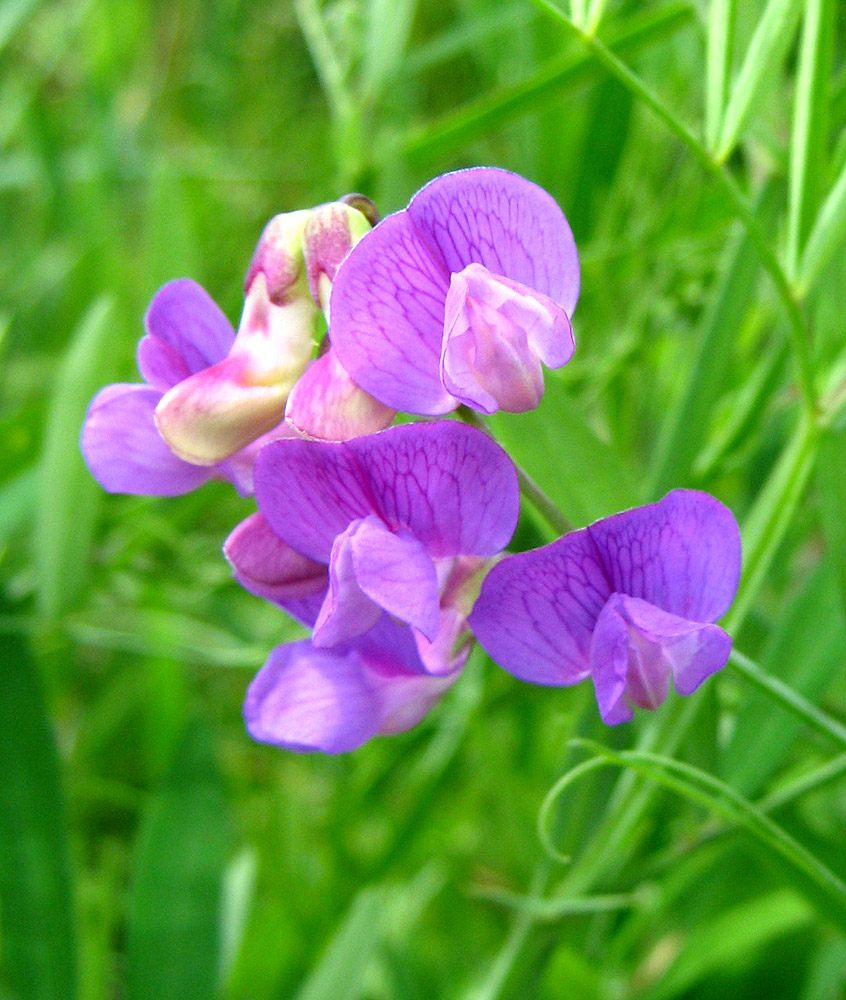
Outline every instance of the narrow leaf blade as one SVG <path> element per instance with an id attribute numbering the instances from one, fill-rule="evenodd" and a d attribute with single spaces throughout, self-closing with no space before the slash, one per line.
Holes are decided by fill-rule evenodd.
<path id="1" fill-rule="evenodd" d="M 36 515 L 36 562 L 38 573 L 38 606 L 43 615 L 53 617 L 66 608 L 87 572 L 86 557 L 93 533 L 99 497 L 102 492 L 85 466 L 79 447 L 79 434 L 88 404 L 95 393 L 111 376 L 115 358 L 114 310 L 112 300 L 104 297 L 94 303 L 80 322 L 58 374 L 56 388 L 49 411 L 41 467 L 41 488 Z"/>
<path id="2" fill-rule="evenodd" d="M 726 101 L 733 48 L 736 0 L 712 0 L 709 10 L 707 41 L 706 85 L 705 106 L 705 134 L 707 147 L 713 150 L 717 143 Z"/>
<path id="3" fill-rule="evenodd" d="M 76 995 L 76 948 L 73 924 L 67 837 L 57 754 L 33 660 L 20 636 L 4 636 L 0 645 L 0 768 L 3 776 L 0 786 L 0 903 L 2 907 L 3 958 L 9 983 L 19 1000 L 72 1000 Z M 4 613 L 10 610 L 0 603 Z"/>
<path id="4" fill-rule="evenodd" d="M 802 0 L 769 0 L 753 36 L 727 106 L 716 156 L 720 160 L 725 160 L 731 153 L 741 132 L 754 112 L 756 101 L 771 74 L 775 72 L 792 43 L 802 6 Z"/>
<path id="5" fill-rule="evenodd" d="M 636 505 L 639 501 L 633 478 L 611 446 L 601 440 L 588 425 L 579 408 L 568 396 L 564 382 L 547 373 L 544 399 L 537 410 L 518 415 L 497 413 L 490 418 L 489 423 L 496 437 L 504 446 L 516 463 L 527 472 L 574 526 L 583 525 L 604 516 Z"/>
<path id="6" fill-rule="evenodd" d="M 220 917 L 224 875 L 228 858 L 230 832 L 226 802 L 215 758 L 213 736 L 203 724 L 190 725 L 175 752 L 173 766 L 161 792 L 151 804 L 142 826 L 129 908 L 126 971 L 128 1000 L 182 1000 L 186 997 L 214 997 L 221 965 Z"/>
<path id="7" fill-rule="evenodd" d="M 834 34 L 834 3 L 830 0 L 808 0 L 805 11 L 795 98 L 790 154 L 790 182 L 788 212 L 787 273 L 791 280 L 796 277 L 801 249 L 808 234 L 818 200 L 821 175 L 825 160 L 827 136 L 828 92 Z"/>

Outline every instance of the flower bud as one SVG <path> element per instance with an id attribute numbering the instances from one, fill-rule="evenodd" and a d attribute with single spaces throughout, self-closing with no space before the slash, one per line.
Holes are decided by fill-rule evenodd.
<path id="1" fill-rule="evenodd" d="M 274 305 L 281 306 L 306 293 L 303 251 L 303 234 L 312 210 L 302 210 L 277 215 L 268 222 L 260 237 L 245 279 L 245 294 L 248 294 L 257 275 L 262 274 L 265 280 L 268 298 Z"/>
<path id="2" fill-rule="evenodd" d="M 315 302 L 327 313 L 331 284 L 342 261 L 349 251 L 372 226 L 362 212 L 342 202 L 332 202 L 317 207 L 310 214 L 305 226 L 302 244 L 309 289 Z"/>

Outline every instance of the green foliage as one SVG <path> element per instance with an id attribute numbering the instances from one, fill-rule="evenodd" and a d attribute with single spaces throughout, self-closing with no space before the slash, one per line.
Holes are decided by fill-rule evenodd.
<path id="1" fill-rule="evenodd" d="M 69 1000 L 77 996 L 76 959 L 66 821 L 57 754 L 47 715 L 36 667 L 22 638 L 8 636 L 0 649 L 0 765 L 4 779 L 0 784 L 0 905 L 2 909 L 3 957 L 10 987 L 21 1000 Z"/>
<path id="2" fill-rule="evenodd" d="M 126 996 L 146 1000 L 174 1000 L 188 996 L 212 996 L 216 988 L 221 958 L 221 910 L 224 872 L 230 845 L 225 796 L 214 758 L 214 743 L 206 725 L 191 724 L 175 748 L 172 766 L 161 791 L 153 798 L 140 828 L 129 902 L 126 965 Z"/>
<path id="3" fill-rule="evenodd" d="M 846 584 L 843 251 L 846 234 L 846 23 L 834 0 L 505 1 L 294 0 L 290 3 L 125 1 L 118 12 L 101 0 L 8 0 L 0 10 L 0 218 L 6 251 L 0 263 L 0 714 L 0 996 L 19 1000 L 187 997 L 406 1000 L 429 998 L 755 998 L 826 1000 L 843 994 L 846 680 L 843 670 Z M 745 548 L 741 591 L 726 623 L 736 641 L 732 665 L 703 691 L 611 731 L 599 724 L 588 687 L 557 691 L 521 685 L 477 654 L 437 711 L 415 729 L 342 758 L 298 757 L 250 742 L 240 714 L 245 687 L 272 647 L 303 634 L 282 612 L 239 589 L 219 551 L 228 531 L 254 507 L 221 482 L 172 501 L 104 496 L 82 463 L 77 440 L 87 404 L 103 383 L 137 379 L 132 357 L 150 297 L 164 280 L 191 275 L 237 320 L 244 273 L 262 226 L 274 214 L 361 190 L 388 214 L 437 172 L 480 163 L 503 165 L 546 186 L 571 219 L 583 266 L 573 362 L 547 379 L 545 400 L 534 414 L 497 414 L 490 428 L 562 515 L 578 526 L 681 485 L 710 489 L 738 514 Z M 547 798 L 548 833 L 571 860 L 563 867 L 543 854 L 534 818 L 561 773 L 584 778 Z M 544 507 L 528 505 L 514 545 L 540 544 Z M 571 739 L 595 740 L 587 764 Z"/>

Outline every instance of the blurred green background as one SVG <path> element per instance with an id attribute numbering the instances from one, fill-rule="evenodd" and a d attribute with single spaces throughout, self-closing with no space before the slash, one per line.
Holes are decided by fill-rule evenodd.
<path id="1" fill-rule="evenodd" d="M 282 0 L 278 1 L 6 0 L 0 6 L 0 441 L 0 998 L 320 1000 L 786 998 L 822 1000 L 846 995 L 846 897 L 813 868 L 846 878 L 845 718 L 846 442 L 839 426 L 845 371 L 846 9 L 834 0 L 573 3 L 564 13 L 598 26 L 599 48 L 538 0 Z M 577 525 L 683 485 L 710 489 L 733 508 L 743 528 L 746 560 L 741 595 L 730 620 L 738 649 L 808 699 L 790 711 L 732 667 L 693 698 L 613 731 L 600 726 L 590 689 L 546 690 L 520 684 L 476 652 L 459 684 L 418 728 L 339 758 L 300 757 L 250 742 L 239 713 L 246 686 L 273 646 L 299 634 L 280 612 L 235 586 L 219 547 L 252 504 L 218 482 L 177 501 L 103 495 L 77 451 L 87 402 L 105 382 L 137 380 L 133 357 L 146 306 L 161 283 L 184 275 L 199 280 L 237 323 L 246 264 L 269 217 L 362 190 L 387 214 L 440 171 L 478 164 L 503 165 L 545 186 L 567 212 L 584 268 L 573 363 L 547 379 L 547 397 L 538 413 L 495 420 L 496 434 Z M 764 809 L 806 854 L 792 860 L 715 803 L 672 794 L 649 777 L 600 772 L 556 799 L 556 838 L 575 858 L 571 869 L 544 858 L 535 823 L 549 786 L 585 753 L 568 745 L 573 735 L 659 751 L 703 770 Z M 514 544 L 525 549 L 550 537 L 527 510 Z M 678 120 L 692 124 L 694 143 L 672 131 Z"/>

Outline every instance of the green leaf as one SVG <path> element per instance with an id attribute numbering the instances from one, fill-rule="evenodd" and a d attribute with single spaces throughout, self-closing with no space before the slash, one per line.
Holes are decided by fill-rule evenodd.
<path id="1" fill-rule="evenodd" d="M 538 827 L 545 850 L 554 857 L 558 854 L 550 835 L 550 820 L 554 813 L 557 800 L 568 787 L 588 773 L 609 766 L 629 769 L 741 828 L 787 863 L 785 871 L 797 877 L 797 885 L 804 890 L 810 888 L 818 898 L 824 899 L 832 914 L 842 926 L 846 926 L 846 884 L 824 863 L 758 808 L 724 782 L 703 771 L 668 757 L 635 751 L 616 752 L 592 741 L 574 741 L 596 756 L 579 764 L 560 778 L 546 795 L 538 819 Z"/>
<path id="2" fill-rule="evenodd" d="M 397 886 L 369 886 L 359 891 L 317 965 L 296 994 L 296 1000 L 358 1000 L 371 994 L 365 987 L 367 973 L 385 944 L 407 944 L 410 934 L 425 908 L 442 886 L 444 879 L 435 866 L 426 866 L 408 884 Z"/>
<path id="3" fill-rule="evenodd" d="M 591 56 L 583 52 L 565 54 L 546 63 L 531 77 L 500 89 L 422 126 L 416 126 L 400 136 L 390 148 L 390 155 L 402 155 L 416 161 L 460 149 L 474 139 L 502 126 L 515 118 L 539 111 L 575 87 L 600 76 L 600 72 Z M 690 21 L 692 11 L 687 3 L 669 3 L 656 9 L 634 15 L 615 28 L 608 41 L 609 46 L 619 57 L 631 58 L 640 51 L 671 36 Z"/>
<path id="4" fill-rule="evenodd" d="M 129 1000 L 183 1000 L 187 997 L 214 997 L 221 965 L 221 909 L 224 875 L 229 854 L 230 828 L 226 800 L 215 758 L 215 743 L 207 727 L 198 722 L 190 725 L 176 750 L 169 775 L 147 811 L 139 837 L 134 880 L 130 891 L 126 961 L 126 995 Z"/>
<path id="5" fill-rule="evenodd" d="M 366 21 L 361 82 L 362 95 L 366 101 L 381 98 L 386 86 L 397 73 L 402 64 L 417 6 L 417 0 L 367 0 L 365 13 Z"/>
<path id="6" fill-rule="evenodd" d="M 674 997 L 685 995 L 698 983 L 709 976 L 718 976 L 728 970 L 748 968 L 755 961 L 755 952 L 775 940 L 810 924 L 814 918 L 813 908 L 793 891 L 785 889 L 766 893 L 729 909 L 702 925 L 694 927 L 686 937 L 679 956 L 656 988 L 646 991 L 643 1000 L 670 1000 Z"/>
<path id="7" fill-rule="evenodd" d="M 498 412 L 489 418 L 490 427 L 516 463 L 523 468 L 573 525 L 580 526 L 610 514 L 636 505 L 639 499 L 633 478 L 611 446 L 601 440 L 588 425 L 579 408 L 569 397 L 563 381 L 547 372 L 544 399 L 537 410 L 517 415 Z"/>
<path id="8" fill-rule="evenodd" d="M 41 486 L 36 513 L 35 539 L 39 611 L 47 617 L 54 617 L 67 607 L 87 574 L 87 557 L 93 534 L 101 490 L 86 467 L 79 448 L 79 434 L 88 405 L 94 395 L 112 376 L 117 352 L 112 299 L 102 297 L 91 306 L 76 329 L 68 351 L 60 367 L 48 415 L 41 465 Z"/>
<path id="9" fill-rule="evenodd" d="M 828 567 L 823 566 L 808 581 L 801 591 L 782 612 L 761 656 L 760 668 L 765 675 L 777 678 L 808 699 L 815 701 L 828 687 L 842 657 L 846 636 L 838 594 Z M 726 746 L 721 774 L 735 788 L 747 795 L 757 795 L 782 763 L 803 727 L 801 719 L 780 709 L 774 709 L 772 698 L 760 691 L 749 691 L 744 694 L 731 739 Z"/>
<path id="10" fill-rule="evenodd" d="M 717 160 L 723 161 L 728 158 L 749 118 L 754 113 L 756 100 L 783 59 L 792 43 L 802 6 L 802 0 L 769 0 L 754 33 L 727 105 L 716 153 Z"/>
<path id="11" fill-rule="evenodd" d="M 735 20 L 736 0 L 711 0 L 708 19 L 705 107 L 705 138 L 708 149 L 713 151 L 717 144 L 727 95 L 733 50 Z"/>
<path id="12" fill-rule="evenodd" d="M 846 515 L 846 474 L 846 429 L 826 429 L 822 436 L 817 464 L 817 477 L 822 525 L 829 554 L 839 589 L 841 608 L 846 610 Z"/>
<path id="13" fill-rule="evenodd" d="M 670 488 L 690 484 L 692 464 L 704 441 L 715 400 L 720 397 L 729 374 L 726 357 L 730 355 L 733 341 L 753 300 L 760 268 L 760 259 L 746 230 L 738 226 L 726 253 L 719 283 L 701 320 L 695 357 L 681 393 L 664 422 L 651 465 L 648 493 L 649 498 L 661 497 Z M 781 199 L 778 185 L 770 184 L 761 193 L 756 211 L 762 220 L 768 220 L 775 212 Z"/>
<path id="14" fill-rule="evenodd" d="M 76 996 L 76 948 L 73 921 L 65 813 L 60 786 L 59 762 L 35 666 L 25 642 L 18 636 L 5 635 L 0 642 L 0 817 L 0 894 L 3 958 L 8 980 L 17 1000 L 68 1000 Z M 3 602 L 0 607 L 5 615 L 9 610 Z"/>
<path id="15" fill-rule="evenodd" d="M 765 579 L 766 574 L 797 509 L 815 465 L 819 444 L 819 435 L 813 423 L 803 416 L 792 436 L 759 492 L 755 503 L 741 527 L 743 550 L 743 563 L 741 580 L 735 601 L 724 621 L 725 628 L 732 634 L 738 630 Z"/>
<path id="16" fill-rule="evenodd" d="M 801 249 L 808 235 L 818 203 L 821 178 L 826 159 L 829 83 L 834 35 L 834 0 L 807 0 L 805 10 L 794 106 L 793 127 L 791 136 L 787 252 L 787 276 L 791 281 L 796 279 Z"/>
<path id="17" fill-rule="evenodd" d="M 823 203 L 810 234 L 801 259 L 798 281 L 798 294 L 804 295 L 813 288 L 825 267 L 846 236 L 846 164 L 845 164 L 831 191 Z"/>

